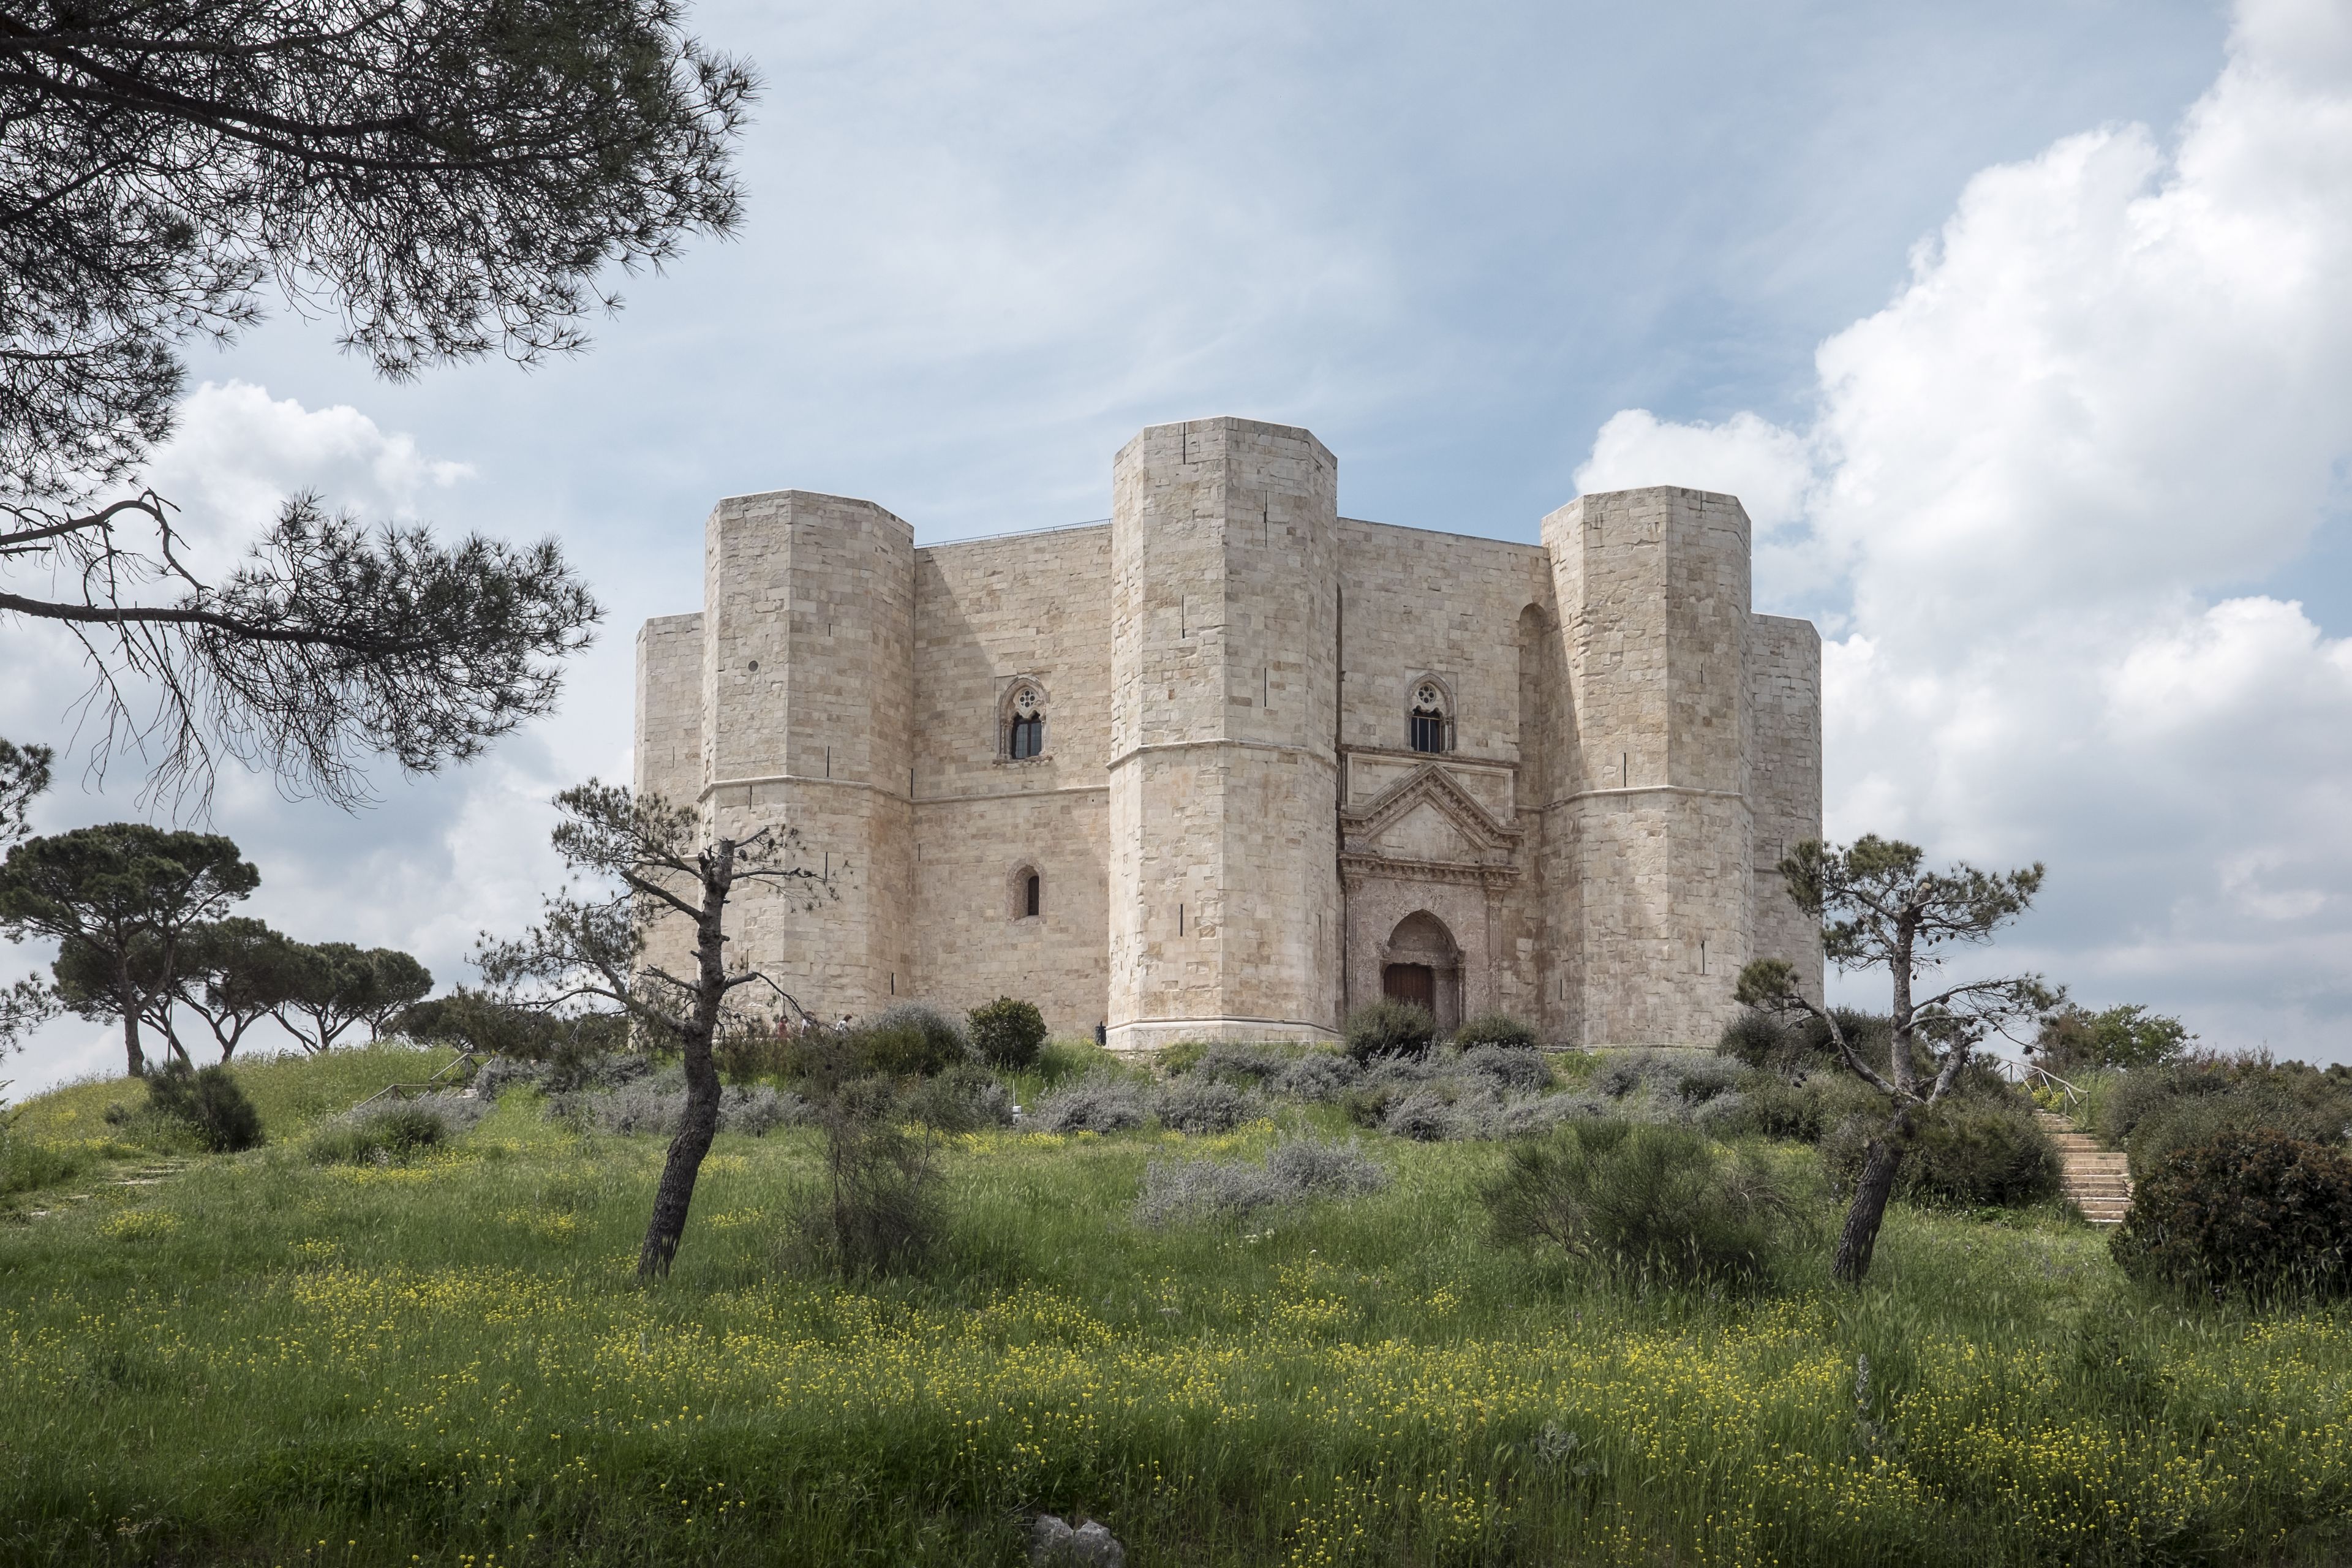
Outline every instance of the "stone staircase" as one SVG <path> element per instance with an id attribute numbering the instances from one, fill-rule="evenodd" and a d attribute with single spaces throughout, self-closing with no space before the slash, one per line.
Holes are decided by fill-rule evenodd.
<path id="1" fill-rule="evenodd" d="M 2045 1110 L 2037 1112 L 2037 1120 L 2056 1143 L 2063 1163 L 2062 1185 L 2064 1195 L 2074 1203 L 2092 1225 L 2119 1226 L 2130 1207 L 2131 1187 L 2126 1154 L 2103 1149 L 2094 1136 L 2075 1131 L 2070 1119 Z"/>

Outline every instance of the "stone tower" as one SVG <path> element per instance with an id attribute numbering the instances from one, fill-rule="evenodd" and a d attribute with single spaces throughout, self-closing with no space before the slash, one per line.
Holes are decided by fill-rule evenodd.
<path id="1" fill-rule="evenodd" d="M 1108 773 L 1109 1037 L 1116 1047 L 1137 1049 L 1182 1037 L 1318 1037 L 1338 1026 L 1340 920 L 1336 829 L 1338 544 L 1335 458 L 1306 429 L 1221 418 L 1148 427 L 1118 452 L 1113 465 L 1111 717 Z"/>
<path id="2" fill-rule="evenodd" d="M 1752 811 L 1748 795 L 1749 521 L 1732 497 L 1664 487 L 1582 497 L 1546 517 L 1541 531 L 1553 577 L 1562 700 L 1545 772 L 1559 783 L 1546 826 L 1541 884 L 1558 969 L 1548 990 L 1546 1011 L 1559 1035 L 1591 1045 L 1709 1039 L 1736 1010 L 1729 993 L 1750 952 Z"/>
<path id="3" fill-rule="evenodd" d="M 911 763 L 913 547 L 910 525 L 870 502 L 786 490 L 722 500 L 706 525 L 706 605 L 702 656 L 702 711 L 729 714 L 728 723 L 706 726 L 699 793 L 712 830 L 743 837 L 762 826 L 789 826 L 800 835 L 792 862 L 829 877 L 834 893 L 808 910 L 806 895 L 769 888 L 746 889 L 729 925 L 735 941 L 805 1006 L 862 1015 L 883 1008 L 910 982 L 914 846 L 908 788 Z"/>

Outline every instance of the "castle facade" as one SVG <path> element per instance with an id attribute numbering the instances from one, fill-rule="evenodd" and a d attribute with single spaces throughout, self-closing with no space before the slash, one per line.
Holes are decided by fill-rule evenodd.
<path id="1" fill-rule="evenodd" d="M 1445 1026 L 1490 1008 L 1514 1013 L 1561 1045 L 1707 1045 L 1732 1014 L 1738 971 L 1752 956 L 1788 958 L 1819 995 L 1821 941 L 1772 870 L 1785 850 L 1821 833 L 1820 641 L 1811 624 L 1750 611 L 1750 523 L 1736 498 L 1671 487 L 1583 496 L 1545 517 L 1535 546 L 1340 518 L 1335 458 L 1308 430 L 1222 417 L 1147 427 L 1116 455 L 1108 523 L 916 549 L 910 525 L 872 502 L 788 490 L 721 500 L 706 523 L 704 611 L 647 621 L 636 644 L 635 787 L 701 807 L 715 833 L 796 828 L 799 863 L 829 875 L 836 896 L 817 905 L 750 889 L 730 910 L 731 960 L 761 968 L 815 1016 L 866 1015 L 906 998 L 965 1007 L 1003 994 L 1036 1002 L 1053 1030 L 1139 1050 L 1182 1038 L 1331 1038 L 1350 1008 L 1388 994 L 1426 1003 Z M 656 954 L 687 939 L 675 922 L 650 936 Z"/>

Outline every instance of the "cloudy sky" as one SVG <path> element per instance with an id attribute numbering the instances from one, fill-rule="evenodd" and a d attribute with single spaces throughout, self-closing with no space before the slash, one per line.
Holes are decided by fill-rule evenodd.
<path id="1" fill-rule="evenodd" d="M 2052 865 L 2047 896 L 1998 957 L 2044 969 L 2094 1005 L 2137 999 L 2181 1015 L 2210 1043 L 2352 1060 L 2352 9 L 2335 0 L 1984 0 L 1983 4 L 1318 5 L 1274 0 L 1150 9 L 1066 0 L 976 7 L 886 2 L 856 6 L 699 5 L 698 28 L 759 63 L 769 87 L 742 154 L 751 213 L 741 236 L 625 285 L 627 305 L 585 357 L 530 374 L 489 363 L 386 387 L 335 352 L 326 327 L 283 314 L 228 353 L 199 352 L 182 430 L 153 477 L 219 549 L 252 531 L 285 489 L 310 485 L 370 515 L 565 542 L 612 611 L 603 643 L 573 667 L 565 710 L 467 770 L 419 783 L 389 773 L 359 818 L 232 777 L 212 812 L 264 870 L 253 911 L 302 934 L 404 945 L 451 981 L 477 930 L 517 925 L 553 878 L 545 796 L 583 775 L 627 776 L 630 642 L 636 622 L 698 604 L 700 521 L 717 496 L 788 486 L 874 498 L 913 522 L 920 542 L 1105 516 L 1111 452 L 1142 424 L 1227 412 L 1310 426 L 1338 455 L 1347 514 L 1518 540 L 1578 490 L 1671 481 L 1738 492 L 1759 524 L 1758 607 L 1816 618 L 1827 637 L 1829 830 L 1899 832 L 1942 856 Z M 75 661 L 39 633 L 5 628 L 0 733 L 74 747 Z M 37 816 L 43 829 L 143 814 L 136 768 L 89 779 L 84 743 Z M 24 1089 L 120 1061 L 103 1030 L 58 1025 L 5 1069 Z M 0 949 L 0 979 L 47 955 Z"/>

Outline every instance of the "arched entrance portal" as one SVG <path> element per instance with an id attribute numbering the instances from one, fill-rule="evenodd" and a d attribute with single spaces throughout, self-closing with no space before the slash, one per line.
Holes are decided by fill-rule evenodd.
<path id="1" fill-rule="evenodd" d="M 1425 910 L 1413 911 L 1399 922 L 1381 949 L 1382 993 L 1387 998 L 1413 1003 L 1429 1009 L 1442 1032 L 1450 1032 L 1461 1024 L 1461 956 L 1458 945 L 1443 921 Z"/>

